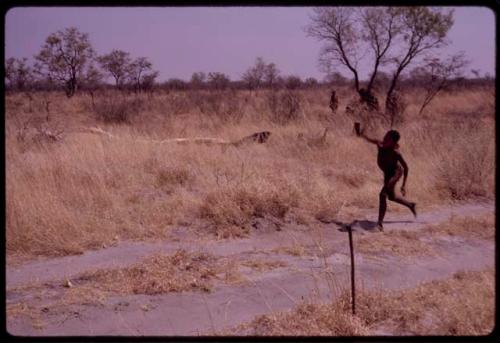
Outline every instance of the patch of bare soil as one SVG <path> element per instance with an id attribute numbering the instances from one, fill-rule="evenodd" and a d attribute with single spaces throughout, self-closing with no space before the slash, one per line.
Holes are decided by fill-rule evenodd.
<path id="1" fill-rule="evenodd" d="M 373 229 L 371 220 L 377 215 L 372 212 L 330 223 L 309 225 L 285 224 L 279 230 L 252 230 L 248 237 L 236 240 L 199 240 L 192 237 L 157 243 L 123 243 L 116 246 L 79 255 L 38 261 L 7 267 L 7 329 L 12 335 L 32 336 L 105 335 L 192 336 L 219 333 L 255 319 L 259 316 L 300 308 L 304 317 L 312 309 L 303 304 L 328 304 L 342 296 L 349 284 L 349 252 L 345 225 L 353 227 L 356 264 L 356 279 L 360 289 L 367 292 L 372 289 L 400 290 L 413 288 L 424 282 L 445 280 L 457 272 L 483 270 L 494 266 L 494 204 L 490 202 L 457 205 L 421 214 L 415 222 L 411 215 L 388 213 L 383 234 Z M 337 331 L 318 331 L 318 334 L 338 335 L 347 334 L 377 334 L 381 329 L 366 331 L 354 319 L 347 316 Z M 262 319 L 259 325 L 266 326 L 269 319 Z M 444 306 L 448 312 L 458 309 Z"/>

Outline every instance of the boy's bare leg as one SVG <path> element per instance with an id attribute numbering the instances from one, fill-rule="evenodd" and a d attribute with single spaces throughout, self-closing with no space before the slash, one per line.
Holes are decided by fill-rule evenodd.
<path id="1" fill-rule="evenodd" d="M 416 204 L 413 202 L 409 201 L 402 197 L 396 195 L 395 190 L 396 183 L 398 182 L 402 175 L 402 170 L 398 167 L 394 176 L 390 178 L 388 182 L 387 183 L 387 192 L 389 200 L 403 205 L 410 209 L 416 218 Z"/>
<path id="2" fill-rule="evenodd" d="M 402 197 L 397 196 L 395 192 L 395 188 L 396 184 L 402 175 L 402 170 L 398 169 L 394 175 L 388 181 L 384 183 L 384 187 L 382 189 L 380 193 L 379 208 L 379 216 L 377 225 L 380 231 L 383 231 L 383 220 L 385 216 L 387 205 L 387 197 L 390 200 L 403 205 L 410 209 L 416 218 L 416 203 L 409 201 Z"/>
<path id="3" fill-rule="evenodd" d="M 387 204 L 387 198 L 386 187 L 385 184 L 381 191 L 379 197 L 379 214 L 378 219 L 377 226 L 380 231 L 383 231 L 383 220 L 385 216 Z"/>

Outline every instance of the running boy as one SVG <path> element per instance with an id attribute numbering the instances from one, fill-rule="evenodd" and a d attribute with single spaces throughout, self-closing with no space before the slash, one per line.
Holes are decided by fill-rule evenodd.
<path id="1" fill-rule="evenodd" d="M 377 225 L 380 231 L 383 231 L 383 221 L 387 207 L 386 198 L 390 200 L 408 207 L 416 218 L 416 204 L 396 195 L 395 192 L 395 186 L 403 173 L 403 183 L 401 187 L 401 192 L 404 197 L 406 193 L 405 187 L 408 174 L 408 167 L 402 156 L 397 149 L 399 147 L 398 142 L 400 138 L 399 132 L 395 130 L 391 130 L 386 133 L 382 141 L 367 137 L 361 129 L 360 131 L 359 123 L 355 123 L 355 128 L 356 134 L 371 143 L 376 144 L 378 149 L 377 164 L 384 174 L 384 185 L 380 193 L 379 214 Z"/>

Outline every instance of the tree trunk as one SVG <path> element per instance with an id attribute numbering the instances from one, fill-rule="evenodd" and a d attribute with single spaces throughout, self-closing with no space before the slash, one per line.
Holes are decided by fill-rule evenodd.
<path id="1" fill-rule="evenodd" d="M 374 96 L 372 92 L 363 88 L 361 88 L 358 92 L 358 93 L 360 97 L 360 102 L 367 105 L 370 110 L 373 111 L 377 111 L 379 110 L 379 106 L 378 99 Z"/>

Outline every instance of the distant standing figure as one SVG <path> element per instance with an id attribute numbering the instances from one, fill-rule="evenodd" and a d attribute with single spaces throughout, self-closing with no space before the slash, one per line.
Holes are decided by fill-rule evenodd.
<path id="1" fill-rule="evenodd" d="M 387 207 L 386 200 L 387 199 L 403 205 L 410 209 L 416 218 L 416 204 L 396 195 L 395 190 L 396 184 L 403 174 L 403 183 L 401 187 L 401 192 L 404 197 L 406 193 L 405 187 L 409 169 L 407 164 L 398 150 L 399 147 L 398 142 L 400 138 L 399 132 L 395 130 L 391 130 L 386 133 L 382 141 L 367 137 L 360 128 L 359 123 L 355 123 L 355 128 L 356 134 L 369 142 L 377 145 L 378 151 L 377 161 L 379 168 L 384 172 L 384 184 L 380 193 L 379 214 L 377 225 L 380 231 L 383 231 L 383 221 Z"/>
<path id="2" fill-rule="evenodd" d="M 329 107 L 331 108 L 333 114 L 335 114 L 336 111 L 338 107 L 338 96 L 337 98 L 335 90 L 332 90 L 331 94 L 330 103 Z"/>

